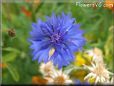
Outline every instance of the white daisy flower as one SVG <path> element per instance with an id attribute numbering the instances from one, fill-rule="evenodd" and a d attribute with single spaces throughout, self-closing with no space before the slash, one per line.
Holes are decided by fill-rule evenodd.
<path id="1" fill-rule="evenodd" d="M 45 64 L 46 63 L 43 63 L 41 64 L 40 69 L 41 73 L 45 76 L 49 76 L 53 73 L 54 67 L 52 62 L 51 61 Z"/>
<path id="2" fill-rule="evenodd" d="M 95 79 L 95 83 L 105 83 L 109 82 L 110 76 L 108 75 L 113 74 L 106 69 L 104 64 L 100 63 L 98 64 L 97 62 L 96 64 L 92 63 L 92 66 L 83 65 L 85 66 L 85 68 L 89 69 L 90 73 L 85 76 L 84 80 L 88 80 L 88 82 L 90 78 L 91 78 Z"/>
<path id="3" fill-rule="evenodd" d="M 65 74 L 61 71 L 63 70 L 56 70 L 52 72 L 54 73 L 50 76 L 52 77 L 45 77 L 45 79 L 47 79 L 49 84 L 59 84 L 59 85 L 72 84 L 73 83 L 72 80 L 69 79 L 68 75 Z"/>
<path id="4" fill-rule="evenodd" d="M 42 63 L 40 67 L 40 70 L 44 77 L 48 82 L 48 84 L 60 84 L 58 85 L 72 84 L 73 83 L 72 80 L 69 79 L 68 75 L 67 75 L 62 72 L 62 68 L 61 70 L 57 70 L 54 66 L 52 62 L 47 62 L 49 63 L 44 64 L 46 63 Z"/>
<path id="5" fill-rule="evenodd" d="M 98 63 L 101 62 L 103 63 L 103 56 L 102 51 L 98 48 L 94 47 L 96 48 L 90 49 L 92 50 L 88 50 L 85 52 L 89 54 L 88 55 L 93 57 L 93 61 L 98 62 Z"/>

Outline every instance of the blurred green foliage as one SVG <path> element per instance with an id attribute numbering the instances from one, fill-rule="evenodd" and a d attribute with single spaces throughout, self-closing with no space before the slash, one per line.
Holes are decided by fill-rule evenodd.
<path id="1" fill-rule="evenodd" d="M 24 83 L 22 84 L 28 83 L 28 84 L 32 82 L 32 76 L 38 75 L 42 75 L 41 74 L 38 69 L 38 65 L 37 61 L 32 61 L 31 50 L 29 49 L 30 43 L 28 42 L 29 34 L 30 30 L 32 29 L 31 27 L 31 23 L 36 21 L 39 18 L 45 20 L 45 16 L 50 16 L 52 13 L 53 12 L 58 15 L 59 14 L 62 12 L 69 13 L 67 12 L 71 12 L 73 17 L 76 18 L 77 23 L 79 23 L 81 24 L 81 28 L 85 31 L 85 36 L 87 40 L 86 46 L 85 44 L 84 49 L 90 49 L 94 47 L 98 47 L 98 48 L 102 49 L 104 56 L 105 63 L 107 67 L 110 71 L 113 71 L 113 57 L 112 59 L 113 51 L 113 30 L 112 15 L 112 11 L 106 8 L 98 7 L 95 8 L 91 7 L 80 7 L 75 5 L 75 3 L 57 3 L 59 2 L 53 3 L 48 3 L 42 2 L 44 3 L 36 2 L 38 3 L 27 2 L 23 2 L 21 3 L 2 3 L 2 51 L 3 55 L 2 60 L 3 63 L 1 64 L 6 64 L 6 66 L 7 67 L 3 68 L 2 77 L 2 83 L 9 84 L 14 83 L 18 84 L 20 83 Z M 8 30 L 11 30 L 9 29 L 14 29 L 15 31 L 15 35 L 16 36 L 12 37 L 9 35 L 8 34 Z"/>

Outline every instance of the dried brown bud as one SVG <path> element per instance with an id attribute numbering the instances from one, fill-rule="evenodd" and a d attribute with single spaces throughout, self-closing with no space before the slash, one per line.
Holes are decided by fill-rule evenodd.
<path id="1" fill-rule="evenodd" d="M 8 30 L 8 34 L 10 37 L 14 37 L 16 34 L 15 30 L 14 29 L 10 29 Z"/>

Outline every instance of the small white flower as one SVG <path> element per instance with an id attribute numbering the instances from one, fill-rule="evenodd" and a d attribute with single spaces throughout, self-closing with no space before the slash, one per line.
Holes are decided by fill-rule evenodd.
<path id="1" fill-rule="evenodd" d="M 52 73 L 54 69 L 53 63 L 51 62 L 47 62 L 49 63 L 44 64 L 46 63 L 42 63 L 40 67 L 40 69 L 41 73 L 45 76 L 50 76 Z"/>
<path id="2" fill-rule="evenodd" d="M 44 64 L 46 63 L 42 63 L 40 67 L 40 70 L 43 75 L 43 76 L 48 82 L 48 84 L 57 84 L 62 85 L 69 84 L 73 83 L 72 80 L 69 79 L 68 75 L 67 75 L 62 72 L 62 68 L 61 70 L 57 70 L 54 66 L 52 62 L 47 62 L 49 63 Z"/>
<path id="3" fill-rule="evenodd" d="M 88 82 L 90 78 L 94 78 L 95 79 L 95 83 L 99 83 L 97 82 L 101 83 L 105 83 L 109 82 L 110 76 L 108 75 L 113 74 L 106 69 L 104 64 L 100 63 L 99 64 L 97 63 L 93 64 L 95 63 L 90 63 L 93 65 L 91 66 L 84 65 L 85 67 L 85 68 L 89 69 L 90 73 L 88 74 L 86 75 L 88 76 L 85 76 L 84 80 L 88 80 Z"/>
<path id="4" fill-rule="evenodd" d="M 44 78 L 47 79 L 49 84 L 59 84 L 59 85 L 72 84 L 73 83 L 72 80 L 70 80 L 68 76 L 61 71 L 63 70 L 56 70 L 52 72 L 54 73 L 50 76 L 52 77 L 48 77 Z"/>
<path id="5" fill-rule="evenodd" d="M 98 63 L 101 62 L 103 63 L 103 56 L 102 51 L 98 48 L 94 47 L 96 48 L 90 49 L 92 50 L 88 50 L 85 52 L 89 54 L 88 55 L 93 57 L 93 61 L 98 62 Z"/>

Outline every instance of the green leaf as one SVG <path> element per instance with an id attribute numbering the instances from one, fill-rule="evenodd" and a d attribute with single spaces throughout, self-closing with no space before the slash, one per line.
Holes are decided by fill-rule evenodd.
<path id="1" fill-rule="evenodd" d="M 68 66 L 64 69 L 64 73 L 67 74 L 71 73 L 73 70 L 86 70 L 82 67 L 79 67 L 74 65 L 70 65 Z"/>
<path id="2" fill-rule="evenodd" d="M 17 53 L 11 52 L 12 53 L 5 54 L 2 59 L 3 62 L 9 62 L 14 61 L 17 55 Z"/>
<path id="3" fill-rule="evenodd" d="M 20 51 L 14 48 L 8 47 L 7 48 L 3 48 L 3 51 L 7 51 L 8 53 L 7 54 L 3 54 L 3 59 L 2 57 L 3 62 L 7 62 L 14 61 L 18 53 L 19 55 Z"/>
<path id="4" fill-rule="evenodd" d="M 67 66 L 64 70 L 65 75 L 66 74 L 69 74 L 73 69 L 74 71 L 75 66 L 74 65 L 71 65 Z"/>
<path id="5" fill-rule="evenodd" d="M 12 77 L 16 82 L 19 81 L 19 74 L 16 68 L 12 65 L 7 63 L 7 66 L 8 70 L 10 73 Z"/>
<path id="6" fill-rule="evenodd" d="M 20 53 L 20 51 L 14 48 L 8 47 L 7 48 L 3 48 L 4 51 L 10 51 L 18 53 Z"/>

